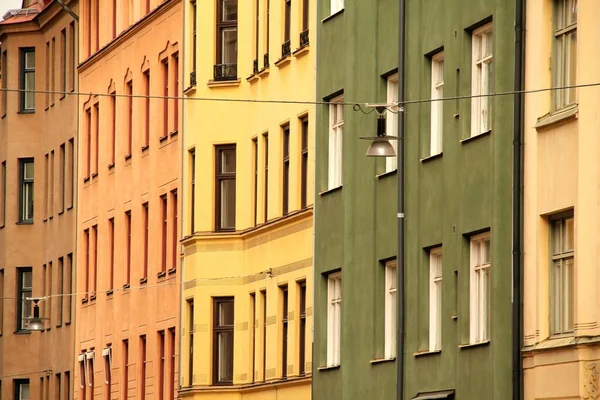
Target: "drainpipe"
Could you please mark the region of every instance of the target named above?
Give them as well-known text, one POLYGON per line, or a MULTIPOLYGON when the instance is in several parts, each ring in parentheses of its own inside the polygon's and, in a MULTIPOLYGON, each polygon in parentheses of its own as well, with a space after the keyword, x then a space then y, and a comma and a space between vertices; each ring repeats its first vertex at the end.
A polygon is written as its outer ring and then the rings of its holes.
MULTIPOLYGON (((404 111, 398 111, 398 121, 397 170, 397 193, 398 197, 397 232, 398 247, 397 252, 397 282, 398 304, 397 319, 398 327, 396 365, 397 363, 397 400, 403 400, 404 396, 404 356, 405 322, 404 314, 405 304, 405 291, 404 248, 404 111)), ((404 99, 405 73, 404 69, 405 39, 405 4, 406 0, 399 0, 399 21, 398 44, 398 101, 400 106, 403 106, 404 99)))
POLYGON ((512 400, 519 400, 523 398, 522 342, 523 334, 523 298, 522 294, 523 284, 522 257, 522 225, 523 183, 523 153, 522 149, 523 123, 523 96, 522 92, 524 85, 523 81, 524 59, 524 45, 523 41, 524 33, 524 0, 516 0, 515 29, 515 50, 514 89, 516 93, 514 99, 513 166, 513 196, 512 203, 513 209, 512 234, 513 292, 512 313, 513 317, 512 342, 512 400))

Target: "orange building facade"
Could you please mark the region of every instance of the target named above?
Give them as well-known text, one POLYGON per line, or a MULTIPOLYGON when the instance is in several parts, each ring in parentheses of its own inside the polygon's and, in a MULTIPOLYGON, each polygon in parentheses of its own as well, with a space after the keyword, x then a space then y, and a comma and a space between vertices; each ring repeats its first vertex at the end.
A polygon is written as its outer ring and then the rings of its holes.
POLYGON ((143 97, 148 95, 179 96, 179 52, 182 32, 181 2, 174 0, 125 1, 87 0, 82 2, 80 11, 81 29, 79 74, 81 93, 79 104, 80 163, 78 172, 79 192, 77 309, 75 399, 174 399, 178 386, 178 331, 180 286, 179 203, 178 199, 181 162, 180 104, 172 99, 143 97))
MULTIPOLYGON (((0 23, 1 87, 7 90, 20 89, 24 91, 5 91, 0 94, 0 384, 0 397, 22 399, 67 399, 73 388, 74 331, 75 305, 73 297, 75 270, 76 182, 77 114, 76 81, 77 23, 53 0, 24 0, 20 9, 9 11, 0 23), (34 298, 41 298, 39 304, 41 316, 45 318, 43 331, 29 331, 34 298)), ((64 2, 77 13, 77 0, 64 2)))

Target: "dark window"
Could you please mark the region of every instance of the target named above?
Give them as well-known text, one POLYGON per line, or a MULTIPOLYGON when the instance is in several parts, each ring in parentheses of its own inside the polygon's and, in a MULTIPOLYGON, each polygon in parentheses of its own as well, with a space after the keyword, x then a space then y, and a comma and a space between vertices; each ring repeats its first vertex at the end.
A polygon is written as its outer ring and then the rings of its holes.
POLYGON ((6 50, 2 52, 1 78, 2 76, 2 88, 5 89, 2 94, 2 118, 7 114, 7 110, 8 92, 6 89, 8 88, 7 84, 8 80, 8 76, 7 72, 8 72, 7 52, 6 50))
POLYGON ((302 0, 303 7, 302 8, 302 14, 303 18, 302 19, 302 30, 303 32, 307 32, 309 28, 309 0, 302 0))
POLYGON ((4 298, 5 294, 4 277, 4 269, 0 269, 0 336, 3 332, 4 314, 4 298))
POLYGON ((92 293, 95 296, 97 289, 97 285, 98 263, 98 225, 92 226, 93 242, 93 264, 94 262, 93 273, 92 283, 91 287, 92 293))
POLYGON ((70 371, 66 371, 65 373, 64 371, 64 381, 65 393, 64 400, 69 400, 71 399, 70 382, 70 371))
POLYGON ((24 91, 20 91, 20 110, 23 112, 31 112, 35 111, 35 68, 36 64, 35 55, 35 48, 25 48, 21 50, 21 79, 20 89, 24 91))
POLYGON ((159 361, 158 384, 158 400, 163 400, 164 396, 165 367, 165 356, 166 358, 165 349, 165 335, 164 331, 158 331, 158 353, 159 361))
POLYGON ((27 267, 25 268, 17 268, 17 273, 18 277, 17 288, 18 293, 17 298, 17 331, 21 331, 27 328, 29 323, 27 318, 32 316, 32 301, 27 299, 32 297, 32 267, 27 267))
POLYGON ((20 159, 20 189, 19 196, 20 194, 19 209, 19 222, 25 222, 32 223, 34 215, 34 160, 30 158, 28 159, 20 159))
POLYGON ((258 139, 256 138, 252 140, 252 144, 254 156, 253 174, 254 184, 254 224, 256 227, 258 221, 257 217, 258 211, 258 139))
POLYGON ((268 220, 268 191, 269 193, 268 187, 269 179, 268 175, 269 169, 269 145, 268 134, 263 134, 264 144, 264 163, 265 167, 264 176, 264 222, 266 223, 268 220))
POLYGON ((107 347, 103 349, 104 371, 105 385, 105 394, 106 400, 111 400, 112 363, 112 348, 111 344, 107 344, 107 347))
POLYGON ((76 38, 75 23, 71 22, 69 26, 70 42, 70 53, 71 57, 70 62, 70 84, 71 90, 72 92, 75 88, 77 59, 76 58, 76 38))
POLYGON ((0 198, 0 228, 4 227, 6 223, 6 179, 7 175, 6 168, 6 161, 3 161, 0 165, 0 189, 1 193, 0 198))
MULTIPOLYGON (((59 256, 58 261, 58 271, 57 275, 58 279, 58 288, 57 292, 60 294, 64 294, 64 258, 59 256)), ((58 317, 58 321, 57 326, 61 326, 63 322, 64 302, 64 296, 60 295, 58 299, 59 303, 58 317)))
POLYGON ((169 394, 167 398, 169 400, 174 400, 175 396, 175 343, 176 339, 175 338, 175 328, 173 327, 168 329, 169 335, 169 358, 170 362, 168 386, 169 394))
POLYGON ((188 337, 189 343, 188 366, 188 386, 193 386, 193 370, 194 348, 194 303, 193 299, 187 300, 188 308, 188 313, 189 323, 188 327, 189 339, 188 337))
POLYGON ((193 35, 192 48, 192 69, 195 73, 197 61, 197 4, 195 0, 191 2, 192 6, 192 31, 193 35))
POLYGON ((254 68, 253 73, 257 73, 258 71, 259 46, 259 40, 260 36, 259 32, 260 26, 260 0, 255 0, 255 53, 254 68))
POLYGON ((112 3, 112 39, 116 38, 117 32, 117 6, 118 0, 113 0, 112 3))
POLYGON ((74 204, 74 199, 75 175, 76 177, 75 168, 75 151, 74 140, 73 138, 69 140, 69 152, 70 156, 69 175, 69 204, 68 209, 73 208, 74 204))
POLYGON ((301 143, 301 209, 305 209, 308 204, 308 160, 309 156, 308 149, 308 118, 304 118, 301 122, 301 136, 302 134, 301 143))
POLYGON ((140 399, 146 399, 146 393, 147 359, 147 344, 145 335, 141 335, 140 338, 140 378, 139 382, 140 392, 140 399))
POLYGON ((282 213, 284 216, 288 214, 289 210, 289 190, 290 168, 290 154, 289 150, 290 142, 290 129, 288 124, 283 127, 283 169, 282 202, 283 210, 282 208, 282 213))
POLYGON ((172 263, 171 268, 174 269, 177 267, 177 260, 179 256, 178 245, 179 247, 178 234, 178 197, 177 190, 173 190, 171 193, 172 222, 172 233, 171 231, 172 239, 172 263))
POLYGON ((84 299, 88 298, 89 286, 89 282, 90 270, 89 266, 90 262, 90 239, 89 228, 84 231, 84 245, 85 259, 84 282, 84 289, 85 287, 84 299))
POLYGON ((114 286, 114 277, 115 255, 115 235, 114 218, 110 218, 108 221, 109 245, 109 255, 108 288, 109 290, 113 290, 114 286))
POLYGON ((100 116, 99 114, 100 110, 99 103, 94 104, 94 148, 95 146, 94 153, 94 162, 95 167, 94 174, 97 175, 99 171, 99 146, 100 124, 100 116))
POLYGON ((262 379, 264 383, 266 380, 266 358, 267 350, 266 352, 267 346, 267 294, 266 290, 261 291, 262 305, 262 374, 263 372, 262 379))
POLYGON ((231 230, 235 230, 236 185, 236 145, 222 145, 216 147, 216 159, 217 163, 216 168, 216 231, 231 230))
POLYGON ((161 268, 160 272, 165 272, 167 268, 167 246, 168 224, 168 215, 167 198, 167 194, 160 196, 161 210, 161 268))
POLYGON ((57 373, 56 375, 55 373, 55 386, 54 390, 56 397, 57 400, 61 400, 62 388, 61 373, 57 373))
POLYGON ((127 339, 122 341, 123 345, 122 361, 121 372, 122 370, 121 385, 122 392, 121 399, 127 399, 129 390, 128 391, 129 373, 129 343, 127 339))
POLYGON ((300 302, 299 316, 299 374, 303 376, 306 372, 305 367, 306 345, 306 282, 299 283, 299 304, 300 302))
POLYGON ((149 206, 147 202, 142 205, 143 223, 143 252, 144 250, 143 258, 143 262, 142 281, 146 280, 148 275, 149 255, 149 206))
POLYGON ((284 380, 287 376, 287 360, 288 338, 288 291, 287 286, 283 286, 285 287, 281 287, 282 295, 282 340, 281 344, 282 358, 282 377, 284 380))
POLYGON ((163 78, 163 133, 162 137, 167 137, 169 133, 169 71, 169 65, 168 58, 165 58, 161 63, 163 78))
POLYGON ((61 44, 60 42, 61 50, 60 48, 61 54, 61 66, 60 64, 61 81, 60 83, 63 94, 62 96, 64 97, 67 90, 67 52, 66 45, 67 47, 66 40, 66 29, 61 30, 61 44))
POLYGON ((196 168, 195 155, 195 151, 193 148, 190 152, 190 169, 191 169, 190 173, 191 177, 190 184, 191 202, 190 222, 191 226, 190 230, 190 234, 193 235, 195 231, 195 182, 196 168))
POLYGON ((131 157, 132 153, 132 149, 133 127, 133 97, 132 99, 133 91, 133 84, 132 80, 127 82, 126 94, 127 98, 127 133, 128 131, 127 144, 125 158, 131 157))
POLYGON ((150 7, 150 0, 146 0, 145 3, 145 12, 148 13, 149 13, 151 8, 150 7))
POLYGON ((99 42, 100 30, 99 26, 100 12, 100 0, 94 0, 94 40, 95 38, 94 46, 94 50, 98 52, 100 40, 99 42))
POLYGON ((145 112, 144 119, 145 117, 144 124, 144 134, 142 150, 149 146, 150 138, 150 97, 149 99, 150 93, 150 71, 148 70, 144 72, 144 94, 145 96, 144 101, 145 105, 144 108, 145 112))
POLYGON ((251 374, 252 378, 251 381, 252 383, 256 382, 256 332, 257 328, 256 319, 256 297, 255 293, 250 293, 250 302, 251 318, 250 320, 252 325, 251 327, 252 331, 251 348, 251 353, 252 365, 251 374))
POLYGON ((174 97, 173 102, 173 132, 178 132, 179 112, 179 99, 177 98, 179 93, 179 54, 177 53, 173 55, 173 68, 172 66, 173 74, 173 80, 172 97, 174 97))
POLYGON ((29 379, 14 379, 14 400, 28 400, 31 398, 30 394, 30 390, 29 379))
POLYGON ((65 323, 71 323, 72 317, 72 309, 73 295, 72 297, 73 289, 73 254, 69 253, 67 256, 68 267, 67 265, 68 273, 68 285, 67 283, 69 297, 67 295, 67 315, 65 319, 65 323))
POLYGON ((229 385, 233 384, 234 332, 234 300, 232 296, 225 298, 214 298, 213 342, 213 385, 229 385))
POLYGON ((61 187, 60 192, 60 200, 61 204, 59 213, 63 213, 65 209, 66 195, 66 147, 65 143, 60 145, 60 183, 61 187))
POLYGON ((126 266, 125 281, 124 286, 129 287, 130 283, 131 267, 131 237, 132 231, 131 233, 132 228, 131 219, 131 211, 127 211, 125 214, 125 228, 126 226, 125 233, 126 237, 125 238, 125 258, 126 258, 125 262, 126 266))
POLYGON ((84 179, 85 182, 85 178, 89 178, 91 174, 91 157, 92 149, 91 151, 92 143, 92 117, 91 108, 88 108, 85 112, 85 119, 86 139, 87 137, 86 144, 86 171, 84 179))
POLYGON ((116 118, 116 92, 112 92, 110 95, 111 118, 112 120, 111 128, 110 147, 110 162, 109 167, 114 166, 115 164, 116 142, 116 133, 117 129, 116 118))
POLYGON ((264 57, 263 63, 264 61, 264 68, 268 68, 269 66, 269 53, 270 31, 270 0, 267 0, 267 4, 266 9, 267 12, 265 24, 266 22, 265 53, 263 59, 264 57))
POLYGON ((237 34, 238 4, 238 0, 218 0, 217 31, 217 63, 214 76, 215 80, 237 79, 237 55, 238 39, 237 34))
POLYGON ((282 47, 282 57, 290 56, 290 35, 291 13, 291 0, 284 0, 284 43, 282 47))

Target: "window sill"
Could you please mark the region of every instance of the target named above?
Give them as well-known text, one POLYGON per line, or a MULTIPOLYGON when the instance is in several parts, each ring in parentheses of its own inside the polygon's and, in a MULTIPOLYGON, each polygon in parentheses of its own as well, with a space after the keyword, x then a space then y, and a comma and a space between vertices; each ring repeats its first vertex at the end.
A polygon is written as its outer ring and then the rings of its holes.
POLYGON ((176 267, 170 269, 166 272, 170 275, 174 274, 176 271, 176 267))
POLYGON ((146 152, 149 148, 149 144, 147 144, 142 146, 141 145, 141 149, 142 153, 146 152))
POLYGON ((60 215, 64 214, 64 210, 62 210, 58 212, 58 215, 60 215))
POLYGON ((309 52, 310 45, 306 45, 302 47, 300 47, 293 52, 292 55, 297 58, 301 57, 309 52))
POLYGON ((395 170, 387 171, 386 172, 376 175, 377 180, 378 179, 383 179, 389 176, 392 176, 397 174, 397 169, 393 169, 395 170))
POLYGON ((466 350, 472 348, 487 346, 490 344, 490 341, 488 340, 480 342, 468 344, 459 345, 459 349, 464 350, 466 350))
POLYGON ((110 171, 114 170, 115 166, 115 164, 114 163, 110 163, 108 166, 108 170, 110 171))
POLYGON ((434 160, 439 159, 443 157, 443 152, 442 152, 420 159, 421 164, 422 163, 426 163, 434 160))
POLYGON ((86 297, 84 297, 81 301, 82 304, 84 304, 88 302, 88 298, 86 297))
POLYGON ((125 284, 121 287, 124 289, 128 289, 130 288, 130 284, 128 283, 125 284))
POLYGON ((195 93, 196 91, 196 85, 194 85, 189 87, 185 89, 184 88, 183 94, 187 96, 189 96, 195 93))
POLYGON ((329 189, 328 189, 324 191, 319 193, 319 196, 323 196, 339 191, 341 191, 343 187, 343 185, 342 185, 329 189))
POLYGON ((258 72, 247 77, 246 80, 250 83, 254 83, 258 81, 259 79, 259 77, 258 72))
POLYGON ((1 226, 0 224, 0 229, 4 228, 5 226, 4 222, 1 226))
POLYGON ((53 216, 52 215, 47 219, 52 220, 53 218, 53 216))
POLYGON ((166 135, 159 137, 159 143, 162 143, 168 139, 169 135, 167 133, 166 135))
POLYGON ((35 112, 35 110, 20 110, 22 111, 18 111, 17 114, 21 115, 22 114, 34 114, 35 112))
POLYGON ((317 369, 318 371, 322 371, 335 370, 340 369, 340 365, 338 364, 339 365, 330 366, 326 366, 318 367, 317 369))
POLYGON ((166 275, 166 271, 162 271, 157 273, 157 278, 164 278, 166 275))
POLYGON ((67 206, 67 211, 69 211, 73 209, 73 205, 72 205, 68 207, 67 206))
POLYGON ((94 293, 92 293, 89 298, 90 302, 91 302, 96 300, 96 294, 94 293))
POLYGON ((465 144, 476 140, 490 135, 492 131, 490 130, 488 130, 488 131, 477 134, 461 140, 460 141, 461 144, 465 144))
POLYGON ((54 327, 58 328, 61 328, 62 326, 62 324, 59 324, 54 327))
POLYGON ((175 130, 169 133, 170 138, 171 137, 177 136, 178 134, 178 130, 175 130))
POLYGON ((374 359, 373 359, 369 361, 371 365, 375 365, 384 363, 389 362, 395 362, 397 358, 393 357, 392 358, 374 359))
POLYGON ((221 81, 209 80, 207 84, 209 88, 232 87, 236 87, 240 86, 241 80, 238 78, 234 80, 227 80, 221 81))
POLYGON ((434 355, 441 354, 441 349, 439 350, 430 351, 428 350, 415 352, 413 355, 415 357, 421 357, 434 355))
POLYGON ((48 218, 44 218, 43 221, 45 224, 48 220, 48 218))
POLYGON ((33 223, 33 221, 31 220, 26 220, 24 221, 20 221, 15 224, 17 225, 32 225, 33 223))
POLYGON ((60 96, 59 99, 61 102, 66 96, 66 94, 64 94, 60 96))
POLYGON ((113 289, 110 289, 105 292, 105 293, 107 297, 112 296, 114 292, 113 289))
POLYGON ((263 78, 267 76, 268 76, 269 72, 269 68, 263 68, 262 70, 257 73, 258 77, 263 78))
POLYGON ((332 19, 339 15, 344 13, 344 8, 342 8, 342 9, 334 13, 323 19, 322 20, 321 22, 324 23, 331 20, 332 19))
POLYGON ((132 155, 130 154, 128 154, 124 156, 124 160, 127 161, 131 159, 132 157, 132 155))
POLYGON ((67 326, 71 325, 71 321, 68 321, 63 324, 66 326, 67 326))
POLYGON ((275 64, 276 67, 281 68, 291 63, 291 56, 286 56, 276 61, 275 64))
POLYGON ((146 284, 148 280, 147 279, 145 276, 144 278, 142 278, 139 280, 140 284, 146 284))
POLYGON ((97 177, 98 175, 98 173, 96 172, 92 174, 91 175, 91 179, 93 179, 97 177))
POLYGON ((565 123, 578 118, 578 104, 574 104, 564 108, 547 114, 539 118, 538 118, 537 122, 534 127, 536 129, 542 129, 547 128, 565 123))
POLYGON ((13 333, 16 335, 27 335, 31 334, 31 331, 25 330, 18 330, 13 333))
POLYGON ((90 179, 89 175, 88 177, 84 177, 83 179, 83 183, 87 183, 90 179))

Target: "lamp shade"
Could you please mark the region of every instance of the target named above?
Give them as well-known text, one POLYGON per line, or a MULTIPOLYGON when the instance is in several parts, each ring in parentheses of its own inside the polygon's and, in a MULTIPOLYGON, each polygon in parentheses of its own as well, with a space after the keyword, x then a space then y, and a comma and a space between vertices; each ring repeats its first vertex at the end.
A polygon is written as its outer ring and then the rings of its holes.
POLYGON ((43 321, 40 317, 39 314, 39 307, 36 301, 36 304, 34 304, 33 315, 28 321, 27 330, 32 331, 42 331, 45 329, 43 321))
POLYGON ((392 157, 397 155, 393 147, 385 136, 384 136, 374 138, 371 144, 367 150, 366 155, 372 157, 392 157))

